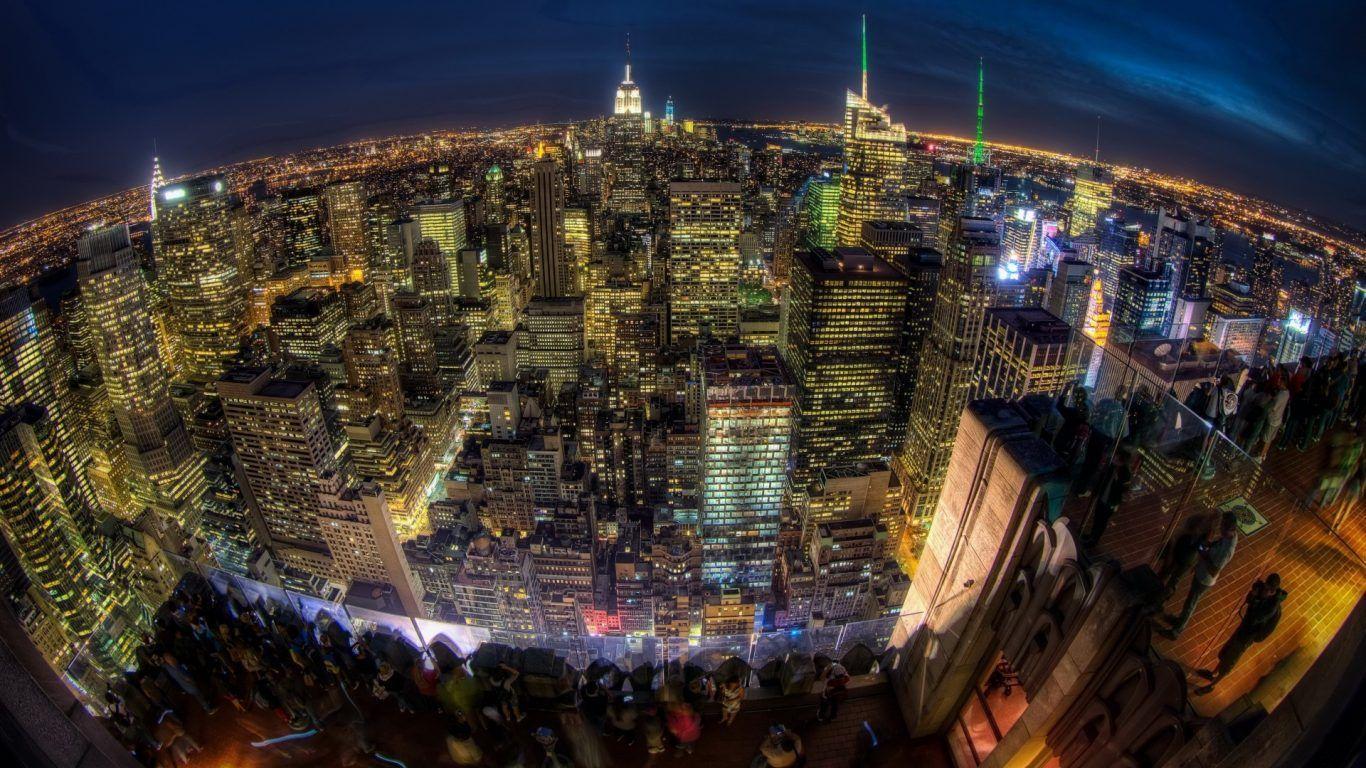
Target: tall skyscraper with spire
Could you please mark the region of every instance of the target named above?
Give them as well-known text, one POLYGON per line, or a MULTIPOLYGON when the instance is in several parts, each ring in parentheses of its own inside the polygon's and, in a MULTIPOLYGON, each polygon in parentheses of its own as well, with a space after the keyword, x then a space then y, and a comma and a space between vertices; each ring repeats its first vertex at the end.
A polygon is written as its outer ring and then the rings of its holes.
POLYGON ((860 244, 863 221, 900 218, 900 198, 904 191, 907 134, 904 125, 892 122, 886 109, 875 106, 868 99, 867 37, 865 20, 863 28, 862 61, 862 94, 847 91, 844 124, 844 172, 841 178, 840 205, 837 232, 839 246, 856 246, 860 244))
POLYGON ((644 166, 644 139, 645 123, 640 89, 632 78, 630 43, 628 35, 626 46, 625 78, 619 85, 615 93, 613 114, 608 123, 607 154, 609 177, 608 207, 619 212, 634 213, 646 213, 644 166))
POLYGON ((988 157, 984 139, 984 60, 979 57, 979 63, 976 116, 975 137, 971 158, 973 165, 983 165, 987 163, 988 157))
POLYGON ((629 33, 626 42, 626 59, 624 80, 619 84, 616 94, 614 109, 614 115, 641 115, 643 110, 640 89, 632 79, 629 33))

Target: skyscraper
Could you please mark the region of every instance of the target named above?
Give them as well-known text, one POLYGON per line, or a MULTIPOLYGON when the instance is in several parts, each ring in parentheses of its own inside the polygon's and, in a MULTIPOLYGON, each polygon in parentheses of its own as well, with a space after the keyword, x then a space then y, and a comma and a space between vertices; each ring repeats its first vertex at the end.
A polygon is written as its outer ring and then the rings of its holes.
POLYGON ((1083 324, 1090 301, 1092 280, 1094 271, 1091 264, 1070 258, 1063 258, 1054 265, 1048 276, 1048 289, 1045 305, 1048 310, 1071 327, 1078 328, 1083 324))
POLYGON ((0 408, 18 406, 27 403, 43 408, 49 420, 55 425, 64 445, 74 449, 80 441, 70 408, 70 394, 66 375, 59 363, 59 353, 54 329, 45 304, 31 295, 28 288, 15 286, 0 289, 0 408))
POLYGON ((503 169, 499 165, 493 164, 484 175, 485 189, 485 203, 486 209, 485 220, 488 224, 497 225, 507 223, 507 209, 505 179, 503 169))
POLYGON ((646 213, 644 162, 644 137, 645 125, 640 88, 632 79, 629 39, 626 48, 626 76, 616 90, 612 114, 607 126, 607 154, 609 181, 608 208, 627 213, 646 213))
MULTIPOLYGON (((918 378, 922 354, 926 338, 931 330, 936 298, 944 257, 935 249, 918 245, 927 235, 915 225, 903 222, 870 221, 864 224, 863 247, 880 256, 903 273, 908 280, 901 312, 902 326, 901 337, 896 356, 896 374, 893 378, 893 407, 888 419, 886 451, 899 457, 907 437, 907 425, 918 378)), ((937 233, 931 228, 931 242, 937 233)))
POLYGON ((1145 269, 1138 267, 1127 267, 1119 270, 1119 284, 1114 303, 1111 331, 1111 336, 1122 342, 1130 341, 1140 337, 1152 337, 1162 334, 1171 310, 1171 274, 1165 269, 1145 269))
POLYGON ((629 35, 626 42, 625 77, 617 88, 613 111, 613 116, 632 115, 641 115, 643 110, 640 90, 638 86, 632 79, 629 35))
POLYGON ((429 239, 434 240, 447 260, 447 266, 450 271, 449 285, 459 285, 458 264, 453 264, 455 254, 467 246, 467 234, 466 213, 463 201, 457 200, 448 200, 440 202, 426 202, 414 206, 413 217, 418 225, 420 239, 429 239))
POLYGON ((132 474, 133 493, 139 503, 152 508, 163 521, 176 523, 190 533, 198 526, 201 499, 206 488, 202 457, 194 450, 181 418, 171 402, 165 368, 159 353, 156 334, 148 310, 148 292, 140 270, 138 254, 131 245, 126 224, 97 229, 83 236, 78 245, 77 274, 88 322, 94 331, 95 352, 132 474))
POLYGON ((223 363, 237 354, 239 342, 246 330, 247 276, 239 273, 238 248, 230 218, 232 203, 222 176, 207 176, 163 187, 159 193, 158 217, 153 226, 153 246, 157 267, 157 279, 167 299, 170 328, 179 355, 174 367, 184 376, 211 381, 220 374, 223 363))
POLYGON ((984 60, 979 58, 975 138, 970 157, 971 165, 980 166, 987 164, 988 156, 984 139, 984 60))
POLYGON ((75 489, 79 469, 68 461, 54 425, 42 407, 24 405, 0 410, 0 529, 19 559, 23 572, 51 605, 53 616, 73 644, 93 634, 102 619, 105 587, 87 542, 82 538, 77 517, 92 515, 75 489))
POLYGON ((315 386, 309 381, 275 378, 269 369, 243 369, 227 372, 217 386, 234 446, 254 505, 266 528, 276 555, 288 565, 315 575, 331 573, 331 554, 319 526, 319 494, 325 474, 338 470, 336 448, 328 431, 315 386))
POLYGON ((409 616, 422 616, 426 613, 417 597, 420 583, 409 568, 392 523, 385 495, 378 484, 370 482, 347 484, 341 475, 333 473, 323 476, 319 493, 318 518, 320 533, 332 555, 331 577, 349 581, 359 581, 391 585, 399 607, 409 616))
POLYGON ((584 345, 584 304, 582 298, 572 297, 534 299, 526 306, 517 336, 518 371, 545 370, 549 397, 557 396, 563 385, 578 380, 579 368, 583 361, 584 345))
POLYGON ((321 361, 325 352, 339 350, 346 335, 347 325, 343 301, 338 292, 328 289, 308 287, 299 289, 275 301, 271 309, 271 331, 279 341, 281 353, 288 359, 315 362, 321 361))
POLYGON ((771 585, 790 447, 794 401, 798 392, 775 349, 712 345, 703 349, 701 360, 704 396, 700 529, 703 542, 703 581, 709 588, 734 587, 755 595, 765 593, 771 585))
POLYGON ((811 179, 806 185, 803 200, 805 232, 804 247, 813 248, 834 249, 837 244, 837 227, 839 218, 840 176, 822 175, 811 179))
POLYGON ((1074 340, 1072 328, 1048 311, 1036 308, 1012 308, 994 307, 986 311, 976 369, 977 387, 973 397, 1015 400, 1031 394, 1055 396, 1061 392, 1065 384, 1077 381, 1082 370, 1080 345, 1074 340))
POLYGON ((993 220, 962 217, 942 269, 930 333, 925 339, 910 416, 904 457, 915 516, 924 519, 932 515, 942 486, 961 411, 971 395, 974 381, 973 366, 979 344, 984 313, 993 293, 1000 255, 1000 240, 993 220))
POLYGON ((742 225, 741 184, 729 182, 675 182, 670 183, 670 243, 669 266, 670 340, 675 343, 685 335, 700 339, 710 335, 723 340, 737 331, 740 258, 738 239, 742 225))
POLYGON ((283 235, 284 260, 286 266, 306 265, 324 252, 327 235, 322 199, 317 190, 312 188, 291 188, 281 192, 279 213, 283 235))
POLYGON ((888 112, 868 102, 866 26, 865 22, 862 67, 862 94, 846 91, 843 143, 844 169, 840 184, 840 207, 838 221, 838 246, 857 246, 861 239, 861 225, 866 220, 900 218, 906 166, 906 130, 902 124, 892 123, 888 112))
POLYGON ((557 163, 551 157, 542 157, 532 167, 532 227, 531 232, 532 256, 535 267, 535 296, 554 298, 568 295, 573 284, 570 268, 565 252, 565 226, 564 191, 557 163))
POLYGON ((333 250, 342 260, 346 272, 345 279, 351 281, 362 281, 366 279, 368 259, 364 226, 366 197, 361 181, 352 180, 330 184, 323 190, 329 234, 333 250))
POLYGON ((784 294, 780 324, 780 351, 799 393, 795 411, 794 478, 801 484, 826 467, 883 459, 888 455, 887 434, 895 399, 893 392, 902 332, 908 280, 905 274, 874 254, 861 248, 840 248, 834 251, 814 250, 795 253, 791 284, 784 294))
POLYGON ((1114 180, 1110 171, 1098 165, 1082 164, 1077 169, 1073 194, 1069 202, 1070 215, 1067 230, 1068 234, 1075 237, 1091 232, 1095 229, 1098 219, 1109 207, 1112 201, 1114 180))
POLYGON ((1174 305, 1177 299, 1206 297, 1208 273, 1213 255, 1213 233, 1208 221, 1160 208, 1148 261, 1147 268, 1157 270, 1166 269, 1171 277, 1169 302, 1174 305))

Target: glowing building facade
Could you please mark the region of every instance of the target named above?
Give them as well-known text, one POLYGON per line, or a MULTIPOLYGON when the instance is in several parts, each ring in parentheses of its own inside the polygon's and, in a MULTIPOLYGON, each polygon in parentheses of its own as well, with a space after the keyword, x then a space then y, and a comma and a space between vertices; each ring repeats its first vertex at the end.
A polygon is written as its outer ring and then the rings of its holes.
POLYGON ((702 349, 704 416, 702 426, 702 459, 700 528, 703 545, 703 583, 711 588, 731 587, 753 594, 765 594, 771 585, 790 449, 794 404, 798 392, 775 349, 714 345, 702 349))
POLYGON ((159 192, 158 216, 153 226, 153 248, 157 266, 157 281, 167 300, 169 325, 177 355, 173 365, 182 376, 210 381, 218 376, 224 363, 237 353, 240 340, 246 329, 247 276, 241 274, 234 229, 230 217, 232 202, 223 177, 205 176, 182 183, 163 186, 159 192))
POLYGON ((742 226, 741 184, 729 182, 672 182, 670 186, 670 220, 671 244, 669 259, 670 291, 670 339, 675 342, 685 335, 700 339, 709 336, 724 338, 735 333, 738 325, 738 297, 740 264, 739 237, 742 226))
POLYGON ((78 281, 95 345, 95 353, 131 472, 134 496, 142 505, 151 507, 163 521, 178 524, 184 531, 193 532, 197 527, 206 485, 203 473, 204 458, 194 449, 179 414, 174 409, 155 331, 148 309, 148 290, 142 276, 137 252, 133 249, 126 226, 113 226, 88 232, 79 242, 77 264, 78 281))
POLYGON ((799 484, 826 467, 887 458, 889 421, 894 411, 894 389, 909 280, 905 274, 874 254, 861 248, 840 248, 833 251, 817 250, 795 253, 791 283, 784 295, 779 333, 781 353, 799 393, 795 414, 794 482, 799 484))

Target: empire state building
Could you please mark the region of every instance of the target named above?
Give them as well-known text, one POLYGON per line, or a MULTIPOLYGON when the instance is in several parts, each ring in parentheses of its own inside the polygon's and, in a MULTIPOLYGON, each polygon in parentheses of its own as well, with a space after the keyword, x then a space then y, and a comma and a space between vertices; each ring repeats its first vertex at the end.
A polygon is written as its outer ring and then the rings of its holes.
POLYGON ((630 48, 628 39, 626 53, 625 78, 617 88, 614 106, 614 115, 618 116, 627 115, 633 115, 638 116, 642 115, 642 101, 639 87, 632 79, 630 57, 630 48))

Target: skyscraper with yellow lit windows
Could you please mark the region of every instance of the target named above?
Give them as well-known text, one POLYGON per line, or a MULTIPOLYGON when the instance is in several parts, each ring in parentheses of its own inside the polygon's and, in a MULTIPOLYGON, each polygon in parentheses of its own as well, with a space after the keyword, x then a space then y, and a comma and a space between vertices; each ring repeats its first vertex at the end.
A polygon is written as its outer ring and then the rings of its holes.
POLYGON ((795 412, 794 481, 799 484, 825 468, 886 458, 891 447, 886 444, 890 417, 894 410, 894 387, 909 278, 900 270, 863 248, 840 248, 833 251, 817 249, 795 253, 790 288, 785 292, 780 319, 780 350, 799 391, 795 412))
POLYGON ((247 324, 247 278, 240 274, 235 235, 230 216, 232 200, 222 176, 203 176, 186 182, 164 186, 158 192, 158 215, 153 225, 153 250, 157 267, 157 281, 167 300, 169 328, 178 356, 172 366, 179 376, 211 381, 219 376, 224 363, 236 354, 247 324))
POLYGON ((668 270, 670 279, 670 340, 675 342, 684 336, 725 338, 735 333, 738 325, 738 297, 740 262, 739 239, 742 223, 741 184, 730 182, 674 181, 669 186, 670 206, 669 216, 671 237, 668 270))

